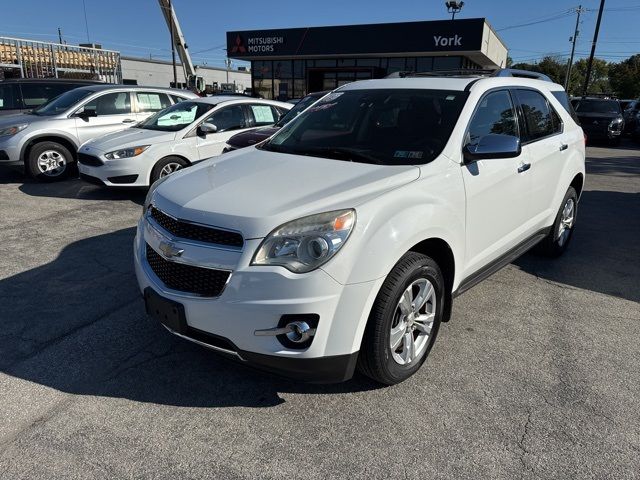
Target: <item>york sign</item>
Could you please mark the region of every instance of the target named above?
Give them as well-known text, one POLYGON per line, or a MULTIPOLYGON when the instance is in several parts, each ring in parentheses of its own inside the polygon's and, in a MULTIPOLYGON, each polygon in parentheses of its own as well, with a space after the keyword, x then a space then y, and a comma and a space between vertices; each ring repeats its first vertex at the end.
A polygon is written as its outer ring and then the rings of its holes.
POLYGON ((443 47, 461 46, 462 37, 457 34, 451 37, 434 36, 434 41, 436 46, 443 47))

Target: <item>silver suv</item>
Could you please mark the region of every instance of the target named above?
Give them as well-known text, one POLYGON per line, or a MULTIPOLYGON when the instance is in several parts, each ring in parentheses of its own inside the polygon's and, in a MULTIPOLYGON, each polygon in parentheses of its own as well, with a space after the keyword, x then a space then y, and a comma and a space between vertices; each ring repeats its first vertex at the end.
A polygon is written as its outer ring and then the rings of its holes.
POLYGON ((35 178, 44 181, 51 181, 64 178, 75 167, 76 153, 80 145, 91 139, 128 127, 145 119, 150 115, 184 99, 197 98, 192 92, 173 89, 115 85, 97 85, 77 88, 64 93, 27 114, 6 116, 0 119, 0 165, 25 165, 25 171, 35 178))

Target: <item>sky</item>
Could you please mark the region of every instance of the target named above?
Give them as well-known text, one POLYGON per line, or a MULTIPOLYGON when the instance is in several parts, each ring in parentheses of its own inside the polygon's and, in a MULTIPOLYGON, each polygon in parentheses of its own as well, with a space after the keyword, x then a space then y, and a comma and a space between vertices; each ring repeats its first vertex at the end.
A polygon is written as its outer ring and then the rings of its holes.
MULTIPOLYGON (((442 0, 331 0, 315 1, 299 0, 255 1, 172 0, 195 65, 224 66, 225 31, 238 30, 430 20, 450 18, 442 0)), ((156 0, 0 0, 0 35, 57 42, 59 26, 66 43, 75 44, 90 41, 131 56, 171 59, 169 33, 156 0)), ((567 58, 571 48, 569 38, 573 35, 576 19, 575 10, 579 3, 587 10, 582 15, 577 47, 577 58, 587 57, 590 50, 600 0, 466 0, 463 10, 456 18, 486 18, 506 44, 514 61, 533 61, 549 54, 567 58)), ((619 61, 640 51, 640 0, 606 0, 596 56, 612 61, 619 61)), ((234 60, 235 67, 243 64, 234 60)))

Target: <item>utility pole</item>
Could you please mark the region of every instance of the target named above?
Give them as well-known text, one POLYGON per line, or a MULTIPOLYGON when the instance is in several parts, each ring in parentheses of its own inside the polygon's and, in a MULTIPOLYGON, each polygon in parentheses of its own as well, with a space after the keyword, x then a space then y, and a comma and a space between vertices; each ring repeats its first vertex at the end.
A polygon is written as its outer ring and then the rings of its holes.
POLYGON ((599 11, 596 24, 592 46, 584 82, 582 95, 584 98, 587 94, 588 87, 590 79, 593 62, 597 43, 600 25, 605 3, 605 0, 601 0, 599 11))
POLYGON ((574 34, 572 38, 572 49, 569 62, 567 68, 566 76, 564 85, 565 91, 568 92, 572 67, 573 63, 575 50, 577 39, 579 32, 578 27, 579 29, 580 18, 582 11, 582 7, 583 6, 579 5, 576 10, 577 16, 575 29, 574 34))
POLYGON ((59 41, 60 44, 63 44, 62 33, 61 34, 61 29, 62 28, 58 27, 58 31, 59 41))
MULTIPOLYGON (((176 68, 175 47, 175 43, 173 25, 173 20, 170 24, 171 47, 172 57, 172 63, 174 82, 174 88, 178 88, 177 85, 177 72, 176 68)), ((173 18, 173 10, 171 0, 169 0, 169 15, 173 18)))

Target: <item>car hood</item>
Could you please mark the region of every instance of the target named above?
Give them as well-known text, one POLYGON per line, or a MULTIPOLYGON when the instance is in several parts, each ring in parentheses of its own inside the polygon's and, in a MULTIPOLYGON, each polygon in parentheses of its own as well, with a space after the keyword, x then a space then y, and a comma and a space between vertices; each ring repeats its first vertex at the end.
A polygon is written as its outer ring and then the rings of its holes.
POLYGON ((14 113, 0 116, 0 128, 9 127, 13 125, 24 124, 30 124, 38 122, 55 117, 41 117, 34 115, 22 113, 14 113))
POLYGON ((234 148, 242 148, 259 143, 268 138, 278 131, 280 127, 267 127, 257 128, 237 134, 230 138, 227 143, 234 148))
POLYGON ((414 166, 384 166, 270 152, 249 148, 212 159, 173 175, 159 186, 153 196, 153 203, 162 210, 181 219, 240 231, 246 239, 263 237, 279 225, 304 216, 322 212, 355 207, 385 192, 416 180, 420 174, 419 168, 414 166))
POLYGON ((113 132, 89 141, 84 144, 81 149, 86 146, 97 152, 109 152, 115 150, 170 141, 175 140, 176 132, 170 132, 142 129, 130 127, 119 131, 113 132))

